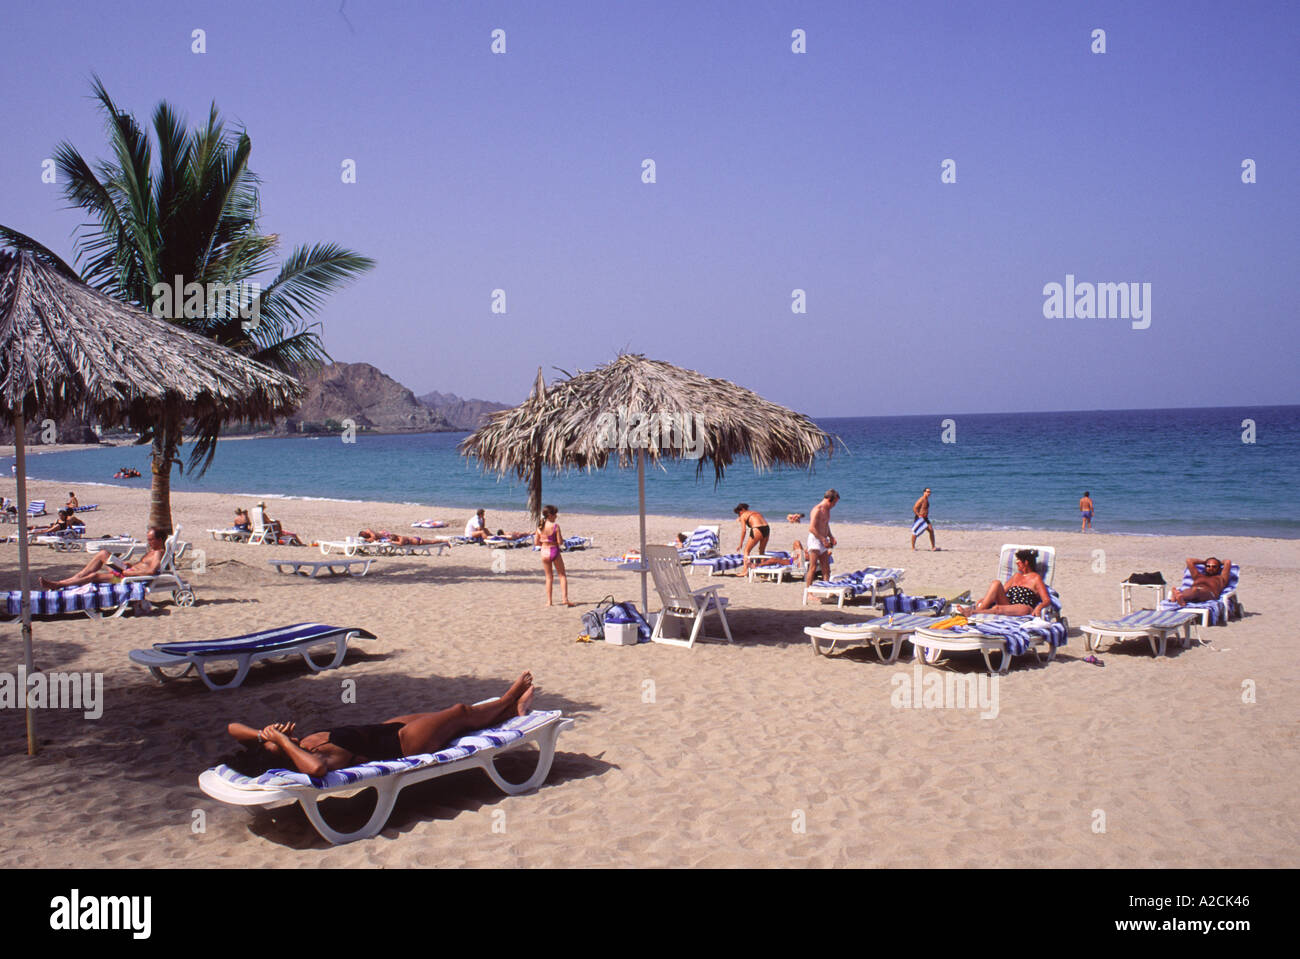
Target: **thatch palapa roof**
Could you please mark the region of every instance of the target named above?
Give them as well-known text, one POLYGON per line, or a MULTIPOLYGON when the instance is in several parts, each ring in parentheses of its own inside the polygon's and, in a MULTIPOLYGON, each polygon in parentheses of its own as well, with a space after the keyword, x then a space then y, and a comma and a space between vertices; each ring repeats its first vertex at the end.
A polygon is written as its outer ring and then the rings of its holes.
POLYGON ((96 417, 106 422, 130 422, 167 409, 182 419, 217 414, 224 420, 264 420, 292 411, 302 392, 296 380, 201 336, 96 291, 68 271, 23 252, 0 251, 0 409, 58 418, 68 414, 96 417))
POLYGON ((555 471, 601 469, 613 458, 623 467, 634 463, 639 448, 653 464, 665 459, 697 459, 697 476, 710 461, 719 480, 738 457, 747 457, 759 471, 779 466, 810 467, 818 454, 833 452, 833 438, 804 417, 733 383, 635 354, 623 354, 611 363, 554 383, 539 397, 536 391, 521 406, 492 414, 486 424, 461 443, 461 453, 477 458, 485 471, 528 477, 535 459, 555 471))

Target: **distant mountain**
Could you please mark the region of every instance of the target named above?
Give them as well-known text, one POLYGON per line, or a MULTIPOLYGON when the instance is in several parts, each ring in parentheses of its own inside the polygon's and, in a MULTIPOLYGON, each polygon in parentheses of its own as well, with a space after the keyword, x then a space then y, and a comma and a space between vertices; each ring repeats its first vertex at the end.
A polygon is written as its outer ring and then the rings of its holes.
POLYGON ((285 421, 284 428, 291 432, 337 429, 345 419, 350 419, 360 428, 384 432, 421 432, 450 431, 456 429, 444 415, 417 400, 412 391, 368 363, 335 363, 322 368, 317 374, 301 379, 306 391, 300 408, 285 421))
POLYGON ((418 397, 418 401, 428 407, 441 413, 456 430, 474 431, 485 422, 487 415, 493 412, 510 408, 508 404, 476 399, 463 399, 453 394, 444 394, 434 391, 418 397))

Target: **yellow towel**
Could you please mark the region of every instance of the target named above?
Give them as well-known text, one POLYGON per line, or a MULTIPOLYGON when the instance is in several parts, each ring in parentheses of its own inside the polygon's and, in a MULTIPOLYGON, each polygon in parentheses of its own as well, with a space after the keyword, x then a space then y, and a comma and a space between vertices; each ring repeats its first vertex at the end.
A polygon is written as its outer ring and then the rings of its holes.
POLYGON ((968 624, 968 618, 962 615, 954 615, 937 622, 928 628, 935 629, 949 629, 964 626, 968 624))

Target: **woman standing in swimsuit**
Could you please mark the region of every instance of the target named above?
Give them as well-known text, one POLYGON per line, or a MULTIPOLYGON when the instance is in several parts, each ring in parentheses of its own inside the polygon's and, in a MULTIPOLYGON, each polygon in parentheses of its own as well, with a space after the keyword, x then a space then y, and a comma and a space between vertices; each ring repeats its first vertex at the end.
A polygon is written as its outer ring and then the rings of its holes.
POLYGON ((1038 551, 1030 549, 1023 549, 1016 552, 1015 557, 1016 572, 1004 583, 995 579, 983 598, 974 606, 956 607, 956 613, 967 616, 978 613, 1018 616, 1036 615, 1051 605, 1050 596, 1041 576, 1036 569, 1038 551))
POLYGON ((531 673, 525 672, 500 699, 476 705, 459 704, 440 711, 401 715, 377 724, 332 727, 328 730, 297 737, 294 722, 273 723, 259 730, 239 723, 229 723, 228 733, 246 747, 242 753, 226 758, 226 765, 245 775, 256 776, 272 768, 294 768, 310 776, 321 777, 330 771, 376 760, 392 759, 435 752, 465 733, 493 726, 514 715, 527 715, 531 708, 533 693, 531 673))
POLYGON ((750 509, 747 503, 740 503, 734 509, 741 527, 741 537, 739 549, 743 548, 744 560, 742 575, 748 573, 750 568, 749 555, 756 545, 759 555, 764 554, 770 535, 770 526, 760 513, 750 509))
POLYGON ((569 600, 567 589, 567 575, 563 558, 561 554, 560 545, 563 541, 562 533, 556 521, 558 510, 554 505, 546 505, 542 512, 542 519, 535 537, 535 544, 541 547, 543 565, 546 576, 546 606, 553 606, 553 585, 556 571, 559 575, 563 602, 567 608, 576 605, 569 600))

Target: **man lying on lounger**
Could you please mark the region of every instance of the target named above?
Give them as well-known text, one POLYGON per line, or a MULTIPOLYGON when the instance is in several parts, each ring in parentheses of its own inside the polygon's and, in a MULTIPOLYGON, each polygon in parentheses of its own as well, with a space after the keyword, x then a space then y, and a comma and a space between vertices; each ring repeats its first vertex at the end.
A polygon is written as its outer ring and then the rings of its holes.
POLYGON ((1230 561, 1221 561, 1214 557, 1210 557, 1203 560, 1188 558, 1186 564, 1192 575, 1192 584, 1187 590, 1173 589, 1171 597, 1180 607, 1190 602, 1202 602, 1217 599, 1227 587, 1232 566, 1230 561), (1198 565, 1204 565, 1204 572, 1198 569, 1198 565))
POLYGON ((393 759, 436 752, 463 734, 496 725, 512 716, 529 714, 534 693, 531 672, 525 672, 499 699, 476 705, 459 704, 439 711, 402 715, 377 724, 353 726, 335 725, 327 731, 314 732, 300 738, 295 735, 295 722, 279 722, 258 729, 235 722, 228 725, 228 733, 247 748, 223 761, 232 769, 252 777, 274 768, 294 768, 310 776, 321 777, 327 772, 371 761, 393 759))
POLYGON ((118 584, 126 577, 155 575, 159 570, 165 549, 166 532, 152 526, 147 533, 148 550, 138 563, 124 568, 108 549, 101 550, 81 571, 63 580, 55 580, 39 577, 40 586, 45 589, 53 589, 80 586, 89 583, 118 584))
POLYGON ((387 543, 399 546, 418 546, 442 544, 450 543, 446 537, 430 537, 410 536, 385 530, 362 529, 358 533, 358 538, 367 543, 387 543))

